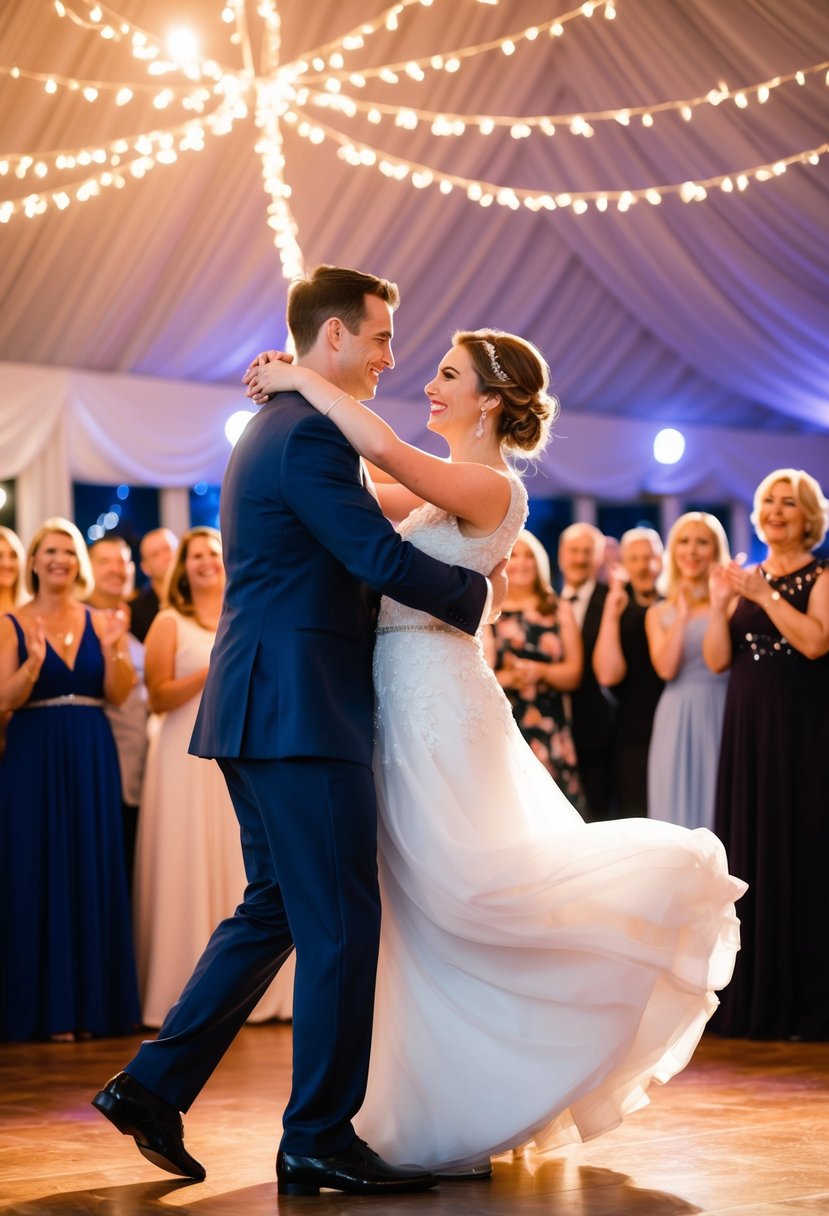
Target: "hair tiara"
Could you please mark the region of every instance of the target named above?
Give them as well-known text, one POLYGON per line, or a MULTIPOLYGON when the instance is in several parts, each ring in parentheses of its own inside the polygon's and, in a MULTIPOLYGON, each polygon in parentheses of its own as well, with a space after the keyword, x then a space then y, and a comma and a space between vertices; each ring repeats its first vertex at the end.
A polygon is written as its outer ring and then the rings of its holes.
POLYGON ((481 339, 481 342, 487 353, 493 373, 497 379, 503 382, 508 382, 510 378, 504 371, 499 361, 495 345, 490 341, 481 339))

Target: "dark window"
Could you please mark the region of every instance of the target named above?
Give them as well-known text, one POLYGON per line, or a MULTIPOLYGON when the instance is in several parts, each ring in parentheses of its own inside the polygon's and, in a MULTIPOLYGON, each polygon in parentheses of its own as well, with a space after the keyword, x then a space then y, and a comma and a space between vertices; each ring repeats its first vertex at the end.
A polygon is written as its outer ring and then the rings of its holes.
POLYGON ((16 531, 15 486, 14 480, 0 480, 0 524, 16 531))
POLYGON ((189 491, 189 509, 191 526, 202 526, 219 527, 219 515, 220 485, 215 483, 199 482, 189 491))
POLYGON ((152 487, 121 485, 104 485, 75 482, 73 488, 75 522, 88 544, 108 534, 122 537, 130 546, 136 566, 136 586, 147 582, 139 567, 139 543, 145 533, 160 526, 159 491, 152 487))
POLYGON ((659 504, 657 500, 632 503, 614 503, 598 504, 596 525, 604 535, 620 539, 625 532, 636 527, 648 527, 660 532, 661 524, 659 504))
POLYGON ((568 498, 529 498, 529 516, 526 526, 540 541, 549 555, 552 569, 556 570, 556 558, 560 533, 573 522, 573 500, 568 498))

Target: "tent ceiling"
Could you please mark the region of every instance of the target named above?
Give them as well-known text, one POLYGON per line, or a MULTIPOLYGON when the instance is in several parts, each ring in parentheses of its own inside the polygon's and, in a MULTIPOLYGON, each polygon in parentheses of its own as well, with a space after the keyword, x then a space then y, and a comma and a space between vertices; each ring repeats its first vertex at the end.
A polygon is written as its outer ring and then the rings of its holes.
MULTIPOLYGON (((565 410, 794 431, 829 430, 829 164, 792 166, 781 178, 689 205, 667 196, 659 207, 641 201, 629 210, 533 212, 471 203, 458 188, 448 196, 342 162, 331 139, 314 146, 285 126, 286 175, 307 266, 324 261, 356 265, 399 281, 404 299, 397 320, 397 366, 381 391, 397 399, 416 401, 456 327, 496 326, 522 332, 546 351, 565 410)), ((0 359, 203 381, 235 382, 252 352, 284 341, 285 284, 269 230, 251 114, 204 148, 85 203, 0 225, 0 359)), ((530 115, 591 111, 702 96, 723 81, 731 88, 756 84, 829 59, 829 6, 818 0, 619 0, 616 20, 577 16, 559 39, 544 33, 507 56, 500 49, 468 59, 457 73, 429 72, 424 82, 369 83, 360 97, 437 111, 530 115)), ((634 188, 709 178, 821 146, 827 138, 829 99, 824 70, 774 90, 766 104, 699 106, 688 123, 676 113, 657 114, 653 127, 596 121, 590 140, 566 130, 515 141, 503 132, 437 139, 423 122, 413 131, 356 117, 321 116, 355 138, 454 175, 558 192, 634 188)), ((0 154, 89 146, 179 122, 186 114, 178 106, 159 112, 146 94, 119 108, 104 94, 92 104, 65 88, 47 96, 41 82, 0 77, 0 154)), ((490 41, 570 11, 566 0, 435 0, 403 11, 397 32, 380 31, 347 58, 349 67, 370 67, 490 41)), ((60 19, 48 0, 5 0, 0 7, 0 65, 77 78, 129 82, 149 79, 127 48, 60 19)), ((381 0, 280 0, 284 62, 385 11, 381 0)), ((120 15, 161 37, 177 23, 197 30, 204 54, 241 64, 213 0, 115 0, 120 15)), ((14 178, 13 168, 0 181, 0 199, 21 196, 59 179, 14 178)), ((254 52, 259 56, 261 23, 251 2, 247 7, 254 52)))

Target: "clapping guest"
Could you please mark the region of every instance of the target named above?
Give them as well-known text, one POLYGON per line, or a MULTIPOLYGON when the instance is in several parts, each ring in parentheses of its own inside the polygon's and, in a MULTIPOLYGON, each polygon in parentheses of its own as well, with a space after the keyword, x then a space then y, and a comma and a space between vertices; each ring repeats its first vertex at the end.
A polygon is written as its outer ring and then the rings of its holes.
POLYGON ((750 883, 741 907, 742 947, 732 984, 713 1027, 729 1037, 829 1039, 829 970, 826 965, 826 944, 829 931, 824 881, 829 845, 825 763, 829 750, 829 562, 812 555, 826 533, 829 505, 817 481, 803 470, 779 469, 769 474, 756 489, 752 521, 768 552, 761 565, 746 570, 736 563, 712 574, 711 617, 704 643, 705 658, 715 672, 730 668, 716 800, 715 830, 731 852, 734 869, 750 883))
POLYGON ((125 615, 93 613, 80 602, 92 583, 86 547, 75 525, 55 517, 42 524, 28 549, 25 584, 33 599, 0 621, 0 710, 13 710, 0 782, 0 1035, 5 1039, 60 1038, 129 1032, 139 1019, 122 835, 120 787, 117 754, 103 704, 123 702, 136 678, 124 645, 125 615))
POLYGON ((560 601, 552 589, 549 557, 536 536, 523 529, 514 544, 507 568, 509 585, 500 616, 487 640, 487 656, 510 702, 519 729, 535 753, 576 808, 584 813, 585 807, 572 732, 572 714, 568 692, 578 686, 582 673, 582 642, 570 605, 560 601))
POLYGON ((149 580, 147 585, 136 595, 131 604, 131 628, 135 637, 143 644, 150 626, 161 608, 168 576, 178 545, 178 539, 170 529, 162 527, 150 531, 143 536, 139 546, 140 568, 149 580))
MULTIPOLYGON (((147 1026, 159 1027, 190 975, 218 921, 231 915, 245 894, 246 878, 238 823, 221 772, 215 764, 187 754, 221 610, 225 578, 219 532, 206 526, 188 530, 180 543, 170 574, 167 595, 168 604, 152 622, 146 641, 145 672, 151 710, 160 716, 160 723, 151 740, 139 818, 135 879, 136 941, 143 1021, 147 1026)), ((256 1019, 290 1015, 285 979, 270 990, 257 1008, 256 1019)))
POLYGON ((598 529, 588 523, 576 523, 565 529, 559 539, 558 562, 563 579, 561 599, 570 605, 581 634, 583 646, 583 669, 581 681, 572 696, 573 729, 580 774, 587 805, 587 818, 592 821, 606 820, 614 816, 612 788, 612 746, 616 712, 612 697, 600 686, 593 672, 592 658, 608 587, 597 579, 605 548, 605 538, 598 529))
POLYGON ((0 526, 0 616, 12 611, 25 598, 24 585, 25 551, 15 531, 4 526, 0 526))
MULTIPOLYGON (((23 547, 16 533, 4 526, 0 526, 0 617, 12 612, 23 598, 25 555, 23 547)), ((5 730, 11 715, 7 713, 0 713, 0 759, 5 746, 5 730)))
POLYGON ((613 784, 617 813, 620 817, 647 816, 647 761, 654 714, 664 684, 651 663, 645 627, 646 610, 659 598, 655 583, 662 566, 662 541, 652 528, 638 527, 625 532, 621 539, 620 564, 610 573, 610 588, 605 601, 601 623, 593 654, 593 669, 599 684, 610 687, 618 707, 613 747, 613 784))
MULTIPOLYGON (((121 778, 123 825, 126 869, 129 883, 132 883, 137 822, 148 745, 147 724, 148 714, 146 688, 144 684, 144 648, 129 629, 123 638, 137 676, 136 684, 124 701, 118 706, 107 704, 105 710, 111 726, 117 748, 121 778)), ((105 613, 123 612, 130 618, 129 598, 134 578, 134 566, 129 546, 122 538, 110 535, 95 542, 88 551, 95 585, 86 602, 92 608, 105 613)))
POLYGON ((714 567, 725 564, 729 558, 728 542, 721 524, 713 515, 692 511, 681 516, 672 527, 667 540, 666 600, 647 609, 646 630, 653 668, 666 683, 655 712, 648 762, 648 816, 692 828, 713 826, 714 797, 727 678, 711 673, 703 659, 702 646, 710 612, 709 577, 714 567))

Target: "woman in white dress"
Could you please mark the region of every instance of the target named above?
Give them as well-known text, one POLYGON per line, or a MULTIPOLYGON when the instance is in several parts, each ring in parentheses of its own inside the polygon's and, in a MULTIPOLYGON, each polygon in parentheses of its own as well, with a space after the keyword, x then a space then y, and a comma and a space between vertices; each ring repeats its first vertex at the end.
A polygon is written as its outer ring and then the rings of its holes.
MULTIPOLYGON (((686 1064, 731 974, 740 934, 733 904, 746 885, 728 875, 724 848, 713 834, 640 819, 585 824, 524 741, 480 643, 408 607, 382 600, 374 672, 377 697, 376 779, 378 790, 383 921, 371 1066, 366 1101, 356 1121, 357 1132, 392 1160, 416 1160, 437 1169, 487 1168, 487 1157, 533 1140, 540 1150, 603 1133, 645 1102, 649 1082, 667 1080, 686 1064)), ((375 489, 385 510, 414 544, 444 561, 487 571, 510 551, 527 515, 527 496, 504 453, 531 455, 541 449, 556 411, 545 361, 530 343, 499 331, 460 332, 427 389, 431 429, 445 437, 452 457, 449 463, 403 443, 379 417, 310 370, 273 360, 247 373, 250 396, 293 388, 329 416, 361 454, 382 470, 375 489)))
MULTIPOLYGON (((187 754, 218 622, 225 579, 219 532, 212 528, 196 527, 183 536, 170 576, 169 605, 156 616, 146 638, 145 671, 151 709, 160 716, 152 733, 138 823, 134 898, 137 965, 144 1025, 158 1027, 181 992, 218 921, 231 915, 243 896, 246 882, 239 828, 223 776, 215 764, 187 754)), ((251 1021, 291 1017, 293 962, 289 961, 256 1007, 251 1021)))

